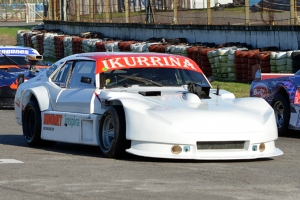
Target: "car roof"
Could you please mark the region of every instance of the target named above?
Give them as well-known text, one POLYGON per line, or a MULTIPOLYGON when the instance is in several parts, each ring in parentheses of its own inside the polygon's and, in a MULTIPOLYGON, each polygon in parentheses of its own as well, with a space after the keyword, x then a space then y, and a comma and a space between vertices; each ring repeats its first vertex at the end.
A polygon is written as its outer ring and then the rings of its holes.
POLYGON ((78 54, 70 56, 70 59, 90 58, 96 61, 96 72, 97 74, 102 72, 114 70, 118 69, 131 68, 154 68, 152 67, 159 68, 159 67, 166 68, 175 68, 186 69, 203 73, 199 66, 192 60, 186 57, 178 55, 162 53, 143 53, 121 52, 93 52, 87 53, 78 54))

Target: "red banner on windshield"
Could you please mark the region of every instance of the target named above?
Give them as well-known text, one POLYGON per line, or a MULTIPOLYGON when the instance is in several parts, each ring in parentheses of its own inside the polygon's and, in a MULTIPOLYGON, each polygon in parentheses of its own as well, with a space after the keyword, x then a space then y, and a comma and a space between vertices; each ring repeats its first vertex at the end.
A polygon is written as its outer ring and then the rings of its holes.
POLYGON ((202 73, 202 71, 196 63, 190 59, 182 56, 175 56, 163 55, 163 54, 155 56, 151 55, 144 56, 144 55, 139 56, 135 54, 124 57, 126 56, 115 56, 101 60, 98 60, 97 63, 96 73, 101 73, 107 71, 117 70, 129 68, 156 68, 160 67, 165 68, 175 68, 186 69, 199 72, 202 73))

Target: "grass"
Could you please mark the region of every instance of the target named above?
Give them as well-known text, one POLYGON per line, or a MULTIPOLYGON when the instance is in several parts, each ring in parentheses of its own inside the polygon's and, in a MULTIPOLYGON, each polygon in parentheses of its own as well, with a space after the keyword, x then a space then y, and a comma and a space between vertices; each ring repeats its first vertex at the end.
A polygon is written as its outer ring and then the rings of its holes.
POLYGON ((7 35, 11 36, 16 37, 18 29, 19 30, 30 30, 31 27, 27 26, 22 26, 20 27, 0 27, 0 35, 7 35))
POLYGON ((234 93, 237 98, 245 97, 249 97, 250 88, 250 84, 241 83, 229 82, 225 82, 215 81, 211 83, 213 87, 213 88, 217 88, 218 84, 220 87, 220 89, 224 89, 230 92, 234 93))
MULTIPOLYGON (((220 87, 220 89, 224 89, 230 92, 234 93, 237 98, 244 97, 249 97, 250 85, 251 84, 237 83, 233 82, 229 82, 213 81, 212 84, 213 88, 217 88, 218 84, 220 87)), ((3 35, 7 35, 11 36, 16 37, 18 29, 19 30, 30 30, 31 27, 26 26, 22 26, 20 27, 0 27, 0 38, 2 34, 3 35)), ((45 62, 49 61, 53 63, 57 61, 57 59, 55 58, 50 58, 44 57, 45 62)))

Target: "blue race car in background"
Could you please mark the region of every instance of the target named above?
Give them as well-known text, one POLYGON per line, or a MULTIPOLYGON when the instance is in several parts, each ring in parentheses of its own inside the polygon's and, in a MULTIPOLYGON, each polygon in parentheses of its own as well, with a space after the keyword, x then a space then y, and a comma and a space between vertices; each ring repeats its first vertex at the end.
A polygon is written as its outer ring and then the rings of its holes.
POLYGON ((251 83, 250 92, 250 97, 259 97, 264 99, 273 107, 275 114, 279 136, 286 134, 288 129, 300 130, 300 70, 294 74, 260 73, 260 66, 256 65, 253 69, 253 77, 256 79, 251 83))
POLYGON ((6 46, 0 46, 0 108, 14 108, 14 98, 16 91, 19 84, 18 77, 22 78, 22 82, 32 78, 36 76, 36 74, 45 69, 49 67, 43 60, 43 57, 34 49, 28 47, 6 46))

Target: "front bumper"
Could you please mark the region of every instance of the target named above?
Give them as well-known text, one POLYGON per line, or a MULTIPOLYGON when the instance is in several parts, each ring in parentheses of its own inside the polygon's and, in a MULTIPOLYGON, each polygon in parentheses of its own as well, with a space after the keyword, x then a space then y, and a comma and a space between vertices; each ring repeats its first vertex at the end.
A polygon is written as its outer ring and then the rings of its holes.
POLYGON ((210 160, 235 160, 266 158, 282 155, 283 153, 281 150, 275 147, 275 141, 265 142, 264 145, 264 151, 261 151, 257 148, 261 143, 258 144, 249 142, 245 142, 245 145, 243 149, 214 149, 198 150, 197 145, 171 144, 153 143, 149 142, 131 141, 131 148, 126 150, 129 153, 140 156, 150 157, 157 158, 180 159, 210 160), (172 148, 176 145, 180 147, 182 151, 179 154, 177 151, 175 154, 172 148))

